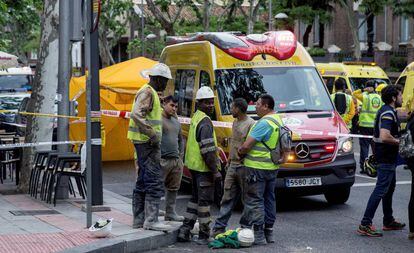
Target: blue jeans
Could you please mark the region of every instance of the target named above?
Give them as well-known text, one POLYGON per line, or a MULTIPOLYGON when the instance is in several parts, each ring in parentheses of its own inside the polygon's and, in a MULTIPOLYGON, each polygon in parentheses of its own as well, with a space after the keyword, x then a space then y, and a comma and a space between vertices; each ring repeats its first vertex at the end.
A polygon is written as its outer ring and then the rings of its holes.
MULTIPOLYGON (((244 188, 246 177, 245 173, 246 169, 243 165, 230 165, 227 170, 225 179, 224 184, 224 191, 220 207, 220 212, 216 220, 214 225, 214 229, 223 229, 227 227, 232 211, 234 207, 241 198, 241 199, 244 204, 244 188)), ((243 227, 248 227, 249 224, 245 217, 245 213, 244 211, 240 220, 240 225, 243 227)))
POLYGON ((276 206, 275 193, 277 170, 263 170, 246 167, 246 179, 245 202, 245 212, 247 218, 254 227, 259 227, 272 228, 276 219, 276 206))
POLYGON ((138 165, 139 166, 138 175, 134 191, 135 194, 140 194, 145 195, 145 199, 150 200, 159 200, 164 194, 164 188, 162 178, 160 162, 161 157, 160 152, 160 147, 155 146, 155 147, 147 143, 141 144, 134 144, 136 150, 138 165))
POLYGON ((380 202, 382 201, 384 217, 383 218, 383 224, 387 225, 394 221, 392 206, 392 199, 395 188, 396 182, 396 164, 377 164, 377 171, 378 175, 377 182, 375 188, 370 197, 362 220, 360 225, 371 225, 376 211, 380 202))

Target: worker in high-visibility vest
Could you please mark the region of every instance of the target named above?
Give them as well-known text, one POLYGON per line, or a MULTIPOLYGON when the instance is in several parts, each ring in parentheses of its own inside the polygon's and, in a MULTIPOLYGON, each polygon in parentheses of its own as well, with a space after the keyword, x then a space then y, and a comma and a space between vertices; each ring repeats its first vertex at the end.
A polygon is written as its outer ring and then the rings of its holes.
MULTIPOLYGON (((363 91, 359 89, 353 92, 353 96, 362 102, 361 110, 359 116, 359 128, 360 134, 365 135, 373 135, 374 126, 376 114, 383 104, 382 100, 380 95, 376 93, 376 89, 378 82, 375 80, 370 80, 366 82, 366 86, 363 91)), ((373 150, 372 143, 373 145, 372 139, 366 138, 359 138, 360 150, 360 172, 365 173, 364 167, 364 163, 369 153, 369 146, 373 150)))
POLYGON ((153 230, 167 231, 173 228, 170 226, 158 221, 159 210, 161 198, 164 194, 160 162, 161 157, 160 144, 162 133, 162 111, 160 98, 157 92, 161 92, 165 90, 168 80, 172 78, 170 68, 163 63, 158 63, 149 70, 149 83, 140 88, 135 97, 132 108, 127 137, 133 142, 137 156, 138 165, 139 169, 135 187, 133 191, 132 207, 133 215, 133 228, 141 228, 153 230))
POLYGON ((351 129, 352 127, 352 120, 355 114, 355 105, 352 96, 349 95, 345 93, 346 83, 345 79, 341 78, 338 78, 335 82, 335 93, 331 95, 331 98, 334 103, 337 110, 341 116, 348 128, 351 129))
POLYGON ((279 126, 284 124, 274 110, 275 102, 272 96, 265 94, 260 97, 256 104, 256 113, 260 118, 251 129, 246 140, 238 150, 239 157, 244 157, 243 163, 246 168, 246 177, 244 210, 248 215, 254 231, 254 244, 261 245, 268 243, 274 243, 273 232, 273 228, 276 217, 276 207, 275 192, 277 172, 280 165, 274 163, 271 158, 270 149, 275 149, 279 141, 279 126))
POLYGON ((215 96, 213 91, 208 86, 203 86, 198 90, 196 95, 197 105, 197 110, 194 114, 191 120, 187 141, 185 155, 185 166, 190 170, 192 178, 192 196, 188 203, 183 224, 180 228, 177 240, 183 242, 187 242, 191 240, 191 232, 198 218, 199 224, 199 235, 196 244, 205 245, 209 243, 210 233, 210 229, 209 225, 211 221, 210 210, 210 206, 213 202, 214 198, 215 180, 221 180, 221 174, 219 170, 219 162, 217 154, 218 149, 217 145, 217 141, 212 122, 210 118, 214 112, 214 100, 215 96))

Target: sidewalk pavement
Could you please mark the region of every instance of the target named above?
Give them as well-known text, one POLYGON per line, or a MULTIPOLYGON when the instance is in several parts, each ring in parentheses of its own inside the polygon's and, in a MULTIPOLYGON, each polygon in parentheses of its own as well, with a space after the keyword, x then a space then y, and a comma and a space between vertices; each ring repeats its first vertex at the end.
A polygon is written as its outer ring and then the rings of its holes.
POLYGON ((174 226, 174 230, 168 233, 138 229, 132 229, 132 219, 131 200, 115 193, 104 190, 104 206, 110 207, 111 211, 93 212, 93 223, 99 218, 114 218, 112 233, 110 237, 99 239, 91 237, 86 226, 86 213, 80 209, 86 202, 80 198, 73 198, 66 200, 58 200, 56 207, 24 194, 13 193, 13 185, 5 183, 0 185, 0 253, 9 253, 20 252, 25 253, 68 252, 140 252, 167 246, 175 242, 178 228, 181 224, 177 222, 168 222, 174 226))

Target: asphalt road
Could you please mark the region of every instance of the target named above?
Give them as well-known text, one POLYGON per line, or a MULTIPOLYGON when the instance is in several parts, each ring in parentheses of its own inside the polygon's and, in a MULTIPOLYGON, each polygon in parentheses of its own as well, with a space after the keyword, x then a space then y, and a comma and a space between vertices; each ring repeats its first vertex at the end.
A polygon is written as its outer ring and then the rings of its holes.
MULTIPOLYGON (((352 188, 351 195, 347 203, 343 205, 329 205, 323 196, 316 196, 284 199, 277 203, 277 220, 275 226, 276 243, 264 246, 240 249, 215 250, 217 252, 337 252, 414 252, 414 242, 407 239, 408 228, 402 231, 384 232, 383 238, 372 238, 362 237, 357 234, 356 230, 365 209, 366 204, 375 184, 375 179, 357 174, 355 184, 352 188)), ((123 162, 121 163, 106 163, 104 167, 104 188, 122 195, 131 197, 135 173, 132 162, 123 162)), ((408 224, 407 207, 410 195, 411 173, 400 166, 397 170, 397 187, 393 197, 394 217, 408 224)), ((170 247, 152 251, 157 253, 166 252, 170 253, 193 252, 211 252, 206 246, 199 246, 194 243, 178 243, 170 247)), ((178 213, 183 214, 190 194, 189 189, 182 189, 177 203, 178 213)), ((234 211, 228 228, 236 228, 240 217, 240 211, 234 211)), ((382 208, 380 204, 374 222, 378 228, 382 228, 382 208)), ((356 145, 355 157, 359 160, 359 149, 356 145)), ((218 210, 213 207, 212 214, 217 215, 218 210)))

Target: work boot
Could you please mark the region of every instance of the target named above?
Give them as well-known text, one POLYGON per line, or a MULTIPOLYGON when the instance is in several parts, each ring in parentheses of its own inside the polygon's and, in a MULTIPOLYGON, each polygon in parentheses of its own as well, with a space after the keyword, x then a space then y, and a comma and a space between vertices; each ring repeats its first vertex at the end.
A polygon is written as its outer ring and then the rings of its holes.
POLYGON ((257 245, 265 245, 267 244, 266 241, 263 226, 258 226, 254 225, 254 244, 257 245))
POLYGON ((165 217, 165 221, 175 221, 180 222, 184 221, 184 217, 182 216, 177 215, 176 211, 175 210, 176 203, 177 191, 168 191, 166 192, 165 201, 166 208, 165 217))
POLYGON ((158 217, 160 201, 158 200, 146 200, 145 203, 145 221, 143 225, 144 229, 148 230, 163 231, 171 231, 173 228, 171 226, 158 221, 158 217))
POLYGON ((145 215, 145 194, 137 193, 134 192, 133 195, 132 203, 133 223, 132 228, 135 229, 142 228, 144 223, 145 215))
POLYGON ((188 226, 184 225, 182 225, 179 229, 178 235, 177 237, 177 241, 180 242, 189 242, 191 241, 191 237, 190 228, 188 226))
POLYGON ((197 240, 194 241, 199 245, 208 245, 208 243, 212 241, 210 238, 210 230, 209 223, 200 223, 199 228, 199 234, 197 240))
POLYGON ((273 228, 265 228, 264 231, 264 233, 266 240, 267 243, 275 243, 275 241, 273 235, 273 228))

